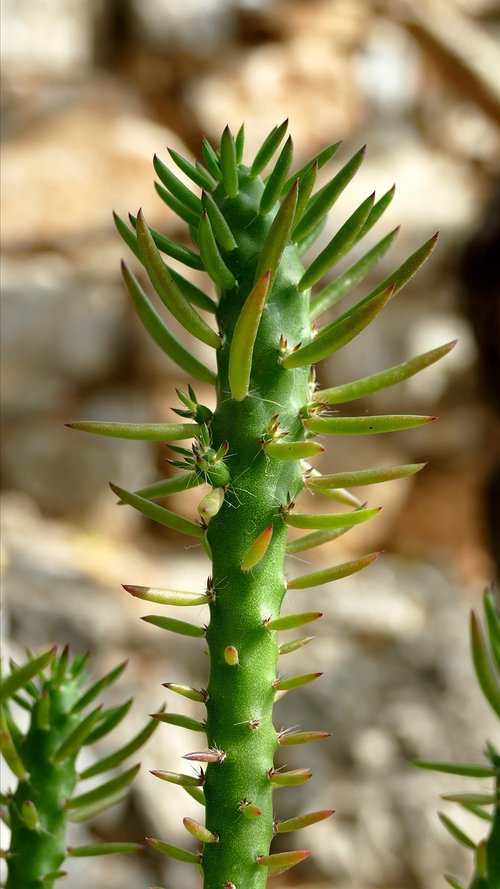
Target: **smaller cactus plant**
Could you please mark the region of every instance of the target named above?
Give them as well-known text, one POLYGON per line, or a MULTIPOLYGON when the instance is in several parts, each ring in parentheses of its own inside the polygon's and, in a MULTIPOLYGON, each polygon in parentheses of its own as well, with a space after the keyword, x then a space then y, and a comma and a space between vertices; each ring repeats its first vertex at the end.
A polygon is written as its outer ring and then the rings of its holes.
POLYGON ((136 764, 115 774, 96 787, 80 791, 78 783, 114 769, 140 748, 153 733, 158 723, 151 721, 124 746, 79 772, 77 762, 80 750, 108 734, 126 716, 132 701, 103 710, 103 704, 89 708, 104 689, 118 679, 127 664, 121 664, 93 684, 85 671, 88 655, 78 655, 71 660, 67 646, 59 655, 54 647, 37 657, 32 657, 20 667, 11 662, 11 673, 3 679, 0 688, 2 753, 6 763, 18 782, 15 792, 2 794, 2 816, 11 831, 10 850, 2 854, 7 859, 8 873, 5 889, 52 889, 56 881, 66 873, 62 868, 66 856, 81 857, 133 852, 141 848, 141 844, 113 842, 73 847, 67 846, 67 829, 70 822, 81 822, 109 808, 123 799, 140 766, 136 764), (13 713, 13 703, 29 713, 28 727, 24 732, 17 726, 13 713))
MULTIPOLYGON (((486 763, 453 763, 416 760, 415 764, 422 768, 460 776, 493 779, 493 786, 490 791, 456 793, 444 795, 443 799, 457 803, 465 809, 491 824, 489 835, 477 844, 452 820, 444 813, 439 813, 440 820, 448 831, 458 842, 474 851, 475 861, 474 872, 467 889, 500 889, 500 753, 489 741, 484 750, 486 763)), ((487 701, 500 719, 500 614, 492 592, 486 591, 483 598, 486 628, 486 635, 476 614, 472 610, 470 620, 471 653, 478 682, 487 701)), ((465 889, 462 883, 453 876, 444 875, 452 889, 465 889)))

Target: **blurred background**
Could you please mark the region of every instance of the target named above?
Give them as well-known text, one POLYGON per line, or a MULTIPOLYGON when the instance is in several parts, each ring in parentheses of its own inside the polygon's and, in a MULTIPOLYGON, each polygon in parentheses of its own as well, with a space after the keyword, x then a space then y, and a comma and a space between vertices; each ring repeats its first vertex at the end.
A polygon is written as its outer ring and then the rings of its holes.
MULTIPOLYGON (((83 418, 172 421, 176 386, 186 388, 187 378, 146 337, 122 289, 117 264, 124 252, 110 215, 144 208, 150 222, 170 237, 185 241, 185 228, 160 202, 153 189, 152 154, 167 159, 166 145, 197 158, 204 133, 217 144, 223 126, 246 124, 248 159, 274 124, 289 116, 298 166, 328 143, 342 139, 345 145, 324 174, 336 169, 365 141, 369 150, 362 168, 333 210, 323 243, 366 195, 397 183, 396 196, 369 243, 401 224, 400 235, 371 283, 376 284, 439 227, 442 237, 429 263, 368 331, 320 367, 321 385, 331 385, 371 373, 458 337, 460 343, 448 357, 416 378, 357 404, 359 411, 438 414, 439 422, 405 434, 332 441, 320 468, 332 471, 430 460, 420 475, 363 492, 382 512, 375 520, 302 560, 325 565, 383 547, 387 553, 370 571, 308 593, 308 605, 326 612, 308 658, 326 673, 314 686, 287 696, 276 707, 277 724, 332 730, 331 742, 287 755, 289 766, 311 765, 316 777, 305 787, 279 796, 279 817, 331 805, 338 813, 300 838, 315 854, 301 868, 273 881, 277 889, 299 884, 314 889, 439 889, 443 870, 468 879, 470 854, 447 837, 435 811, 452 811, 438 797, 467 781, 415 770, 410 758, 475 760, 495 725, 474 683, 468 650, 467 614, 499 572, 500 526, 500 47, 500 7, 493 0, 185 0, 2 0, 3 430, 3 632, 6 653, 22 659, 24 647, 44 648, 54 641, 92 652, 97 675, 127 656, 130 666, 109 699, 137 696, 120 740, 130 737, 162 700, 162 681, 205 683, 207 662, 202 649, 140 622, 143 609, 120 589, 123 582, 203 590, 209 566, 202 551, 114 503, 108 479, 131 489, 169 474, 166 447, 87 436, 65 428, 64 422, 83 418)), ((180 814, 199 817, 196 802, 151 777, 149 768, 178 769, 189 742, 184 730, 162 726, 142 755, 143 769, 128 801, 86 827, 77 827, 72 841, 141 839, 146 833, 186 845, 180 814)), ((139 889, 155 883, 192 889, 200 884, 192 869, 149 853, 126 860, 72 860, 66 885, 72 889, 139 889)), ((192 516, 200 491, 173 507, 192 516)), ((479 836, 465 814, 457 816, 464 828, 479 836)), ((213 394, 199 385, 197 395, 210 404, 213 394)), ((291 610, 305 601, 297 592, 291 610)))

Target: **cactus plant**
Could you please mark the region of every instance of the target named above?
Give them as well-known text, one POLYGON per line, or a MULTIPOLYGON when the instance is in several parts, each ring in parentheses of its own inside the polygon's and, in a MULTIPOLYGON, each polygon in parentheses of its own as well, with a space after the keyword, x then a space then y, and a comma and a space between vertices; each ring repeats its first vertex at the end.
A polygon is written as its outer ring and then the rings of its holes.
MULTIPOLYGON (((459 804, 464 809, 491 824, 489 836, 477 843, 470 837, 451 819, 443 813, 438 813, 442 824, 457 841, 474 852, 474 872, 467 889, 497 889, 500 885, 500 752, 489 741, 485 748, 485 762, 474 763, 433 762, 415 759, 415 764, 422 768, 453 775, 491 779, 494 786, 488 791, 456 793, 444 795, 443 799, 459 804)), ((486 590, 483 599, 486 633, 482 629, 480 620, 473 610, 470 616, 470 637, 472 658, 477 679, 486 700, 500 720, 500 613, 492 590, 486 590)), ((465 889, 461 882, 451 875, 444 875, 452 889, 465 889)))
POLYGON ((98 786, 80 790, 78 783, 113 770, 140 748, 156 729, 158 723, 150 722, 124 746, 80 771, 76 762, 81 749, 108 734, 124 718, 132 702, 105 709, 99 705, 88 710, 102 691, 119 678, 126 664, 121 664, 95 683, 90 681, 86 671, 87 655, 77 656, 71 660, 67 646, 58 656, 55 647, 37 657, 31 656, 21 667, 11 662, 12 672, 3 679, 0 687, 2 755, 18 783, 14 792, 2 794, 2 815, 11 830, 10 848, 5 854, 8 866, 7 889, 52 889, 56 881, 66 873, 62 868, 65 858, 130 853, 142 848, 140 844, 128 842, 99 843, 74 847, 68 846, 67 827, 73 822, 81 822, 109 808, 123 799, 139 768, 138 764, 114 774, 98 786), (28 713, 28 726, 24 731, 17 725, 13 711, 16 705, 28 713))
POLYGON ((156 156, 157 193, 188 225, 194 247, 177 244, 149 226, 141 210, 127 222, 115 215, 117 231, 142 265, 161 303, 191 335, 216 351, 216 370, 179 342, 133 272, 123 263, 123 278, 138 315, 156 344, 191 377, 187 393, 179 391, 181 422, 136 424, 85 420, 69 424, 78 430, 121 438, 171 442, 194 439, 191 449, 171 444, 178 475, 133 492, 112 484, 112 489, 123 502, 170 529, 203 542, 213 565, 204 591, 184 591, 127 585, 125 589, 140 599, 162 605, 210 605, 209 627, 148 614, 146 620, 166 630, 207 640, 210 668, 207 689, 168 684, 171 690, 201 703, 207 715, 198 720, 168 711, 157 718, 178 725, 207 738, 185 757, 207 767, 196 776, 158 770, 157 777, 182 785, 206 806, 205 823, 183 821, 199 843, 195 852, 152 837, 150 844, 165 854, 200 866, 206 889, 263 889, 269 877, 284 872, 310 855, 307 850, 270 852, 274 834, 304 827, 329 816, 333 810, 308 813, 281 823, 274 814, 273 793, 277 787, 301 784, 311 776, 307 768, 284 772, 274 767, 277 748, 322 740, 330 733, 313 726, 303 731, 275 730, 272 715, 276 698, 319 677, 319 671, 284 677, 277 673, 278 658, 310 642, 308 635, 279 644, 279 631, 304 625, 322 615, 306 610, 292 615, 280 613, 287 589, 301 590, 351 575, 374 562, 379 552, 286 580, 285 557, 324 544, 377 514, 377 508, 368 508, 347 488, 405 477, 421 470, 423 463, 322 475, 306 461, 325 450, 317 436, 383 433, 421 426, 434 418, 414 415, 339 415, 328 407, 354 401, 406 379, 450 352, 453 342, 368 377, 321 390, 316 384, 313 367, 356 337, 410 279, 435 248, 436 234, 364 297, 319 330, 315 322, 368 276, 392 244, 398 230, 387 234, 330 283, 322 282, 333 266, 370 231, 392 199, 394 188, 375 202, 373 194, 364 200, 305 270, 301 258, 321 232, 331 207, 359 168, 365 153, 361 148, 313 195, 317 173, 337 152, 341 143, 331 144, 292 175, 292 138, 284 143, 287 121, 270 132, 250 165, 243 164, 244 127, 234 136, 226 127, 217 150, 205 139, 202 162, 191 163, 171 149, 171 160, 202 193, 199 197, 156 156), (197 520, 185 518, 155 501, 203 483, 210 487, 199 503, 197 520), (294 508, 303 487, 349 507, 348 511, 308 514, 294 508), (169 258, 206 273, 215 285, 217 298, 204 292, 169 265, 169 258), (193 388, 196 380, 215 386, 214 410, 199 403, 193 388), (289 527, 307 530, 301 537, 288 539, 289 527), (212 326, 199 309, 216 317, 212 326), (270 174, 263 173, 279 150, 270 174))

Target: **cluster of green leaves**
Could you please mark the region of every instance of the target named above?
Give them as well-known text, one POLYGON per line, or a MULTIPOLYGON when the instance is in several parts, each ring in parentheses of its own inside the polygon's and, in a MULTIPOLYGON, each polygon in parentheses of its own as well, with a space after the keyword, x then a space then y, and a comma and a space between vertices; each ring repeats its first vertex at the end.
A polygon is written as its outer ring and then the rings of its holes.
MULTIPOLYGON (((486 838, 477 843, 445 813, 438 813, 442 824, 461 845, 473 850, 475 867, 468 889, 498 889, 500 885, 500 753, 489 741, 484 750, 485 763, 466 763, 415 761, 416 765, 422 768, 459 776, 489 779, 492 786, 488 791, 483 789, 473 792, 461 792, 443 795, 443 799, 456 803, 490 825, 490 831, 486 838)), ((500 720, 500 612, 496 603, 493 591, 486 591, 484 595, 485 632, 477 615, 472 610, 470 620, 470 634, 472 658, 478 682, 486 700, 500 720)), ((462 883, 450 874, 445 877, 452 889, 465 889, 462 883)))
POLYGON ((2 678, 0 687, 2 755, 17 784, 15 789, 2 792, 2 817, 11 831, 10 849, 4 853, 8 866, 6 889, 51 889, 56 880, 65 875, 62 865, 67 856, 83 857, 133 852, 141 848, 140 844, 113 842, 71 847, 67 844, 67 829, 69 824, 89 819, 123 800, 140 766, 136 764, 124 770, 116 769, 128 758, 139 750, 156 729, 157 722, 152 720, 125 745, 79 772, 77 762, 80 750, 108 735, 125 717, 132 703, 131 699, 114 707, 92 706, 100 694, 119 678, 127 664, 123 663, 94 683, 86 669, 88 655, 78 655, 71 660, 67 646, 59 655, 54 647, 37 657, 31 655, 21 667, 11 660, 11 673, 2 678), (107 772, 113 773, 104 782, 82 790, 79 784, 107 772), (19 727, 21 711, 25 711, 26 729, 19 727))

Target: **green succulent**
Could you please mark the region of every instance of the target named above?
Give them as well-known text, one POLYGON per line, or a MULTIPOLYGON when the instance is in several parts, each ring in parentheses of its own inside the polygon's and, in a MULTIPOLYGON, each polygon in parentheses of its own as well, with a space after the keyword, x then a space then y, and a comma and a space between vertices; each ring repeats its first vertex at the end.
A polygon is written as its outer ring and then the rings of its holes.
MULTIPOLYGON (((439 813, 440 821, 449 832, 460 844, 474 851, 474 872, 467 889, 500 889, 500 753, 490 741, 485 748, 485 763, 457 763, 416 760, 415 764, 422 768, 459 776, 489 779, 492 786, 486 791, 456 793, 444 795, 443 799, 459 804, 462 808, 490 824, 489 835, 477 844, 451 819, 443 813, 439 813)), ((500 720, 500 613, 492 591, 486 591, 483 600, 486 629, 485 633, 475 612, 471 611, 470 624, 471 653, 477 679, 486 700, 500 720)), ((447 874, 446 879, 452 889, 465 889, 461 881, 447 874)))
POLYGON ((113 730, 129 711, 132 701, 114 707, 92 706, 103 690, 118 679, 127 664, 121 664, 97 682, 91 682, 86 669, 88 657, 84 655, 70 659, 67 646, 58 656, 55 647, 37 657, 31 656, 21 667, 11 662, 11 671, 0 684, 2 756, 17 782, 16 790, 2 794, 2 814, 11 831, 10 849, 5 854, 9 873, 4 889, 51 889, 56 881, 66 873, 62 868, 66 857, 83 857, 133 852, 141 848, 139 843, 115 842, 73 847, 68 846, 67 830, 71 822, 82 822, 120 802, 139 770, 140 764, 115 772, 117 766, 140 749, 158 726, 153 720, 124 746, 79 772, 78 756, 82 748, 99 740, 113 730), (80 783, 112 770, 113 775, 97 786, 81 790, 80 783), (28 727, 23 731, 16 723, 14 712, 17 706, 28 713, 28 727))
POLYGON ((330 209, 360 167, 365 151, 358 151, 315 193, 316 174, 336 155, 341 143, 330 145, 291 175, 293 147, 291 137, 282 146, 288 122, 273 128, 249 166, 243 162, 244 131, 224 130, 218 151, 206 139, 202 146, 203 162, 192 163, 170 150, 171 160, 202 194, 195 193, 156 156, 157 194, 188 225, 193 247, 182 246, 149 226, 141 210, 127 222, 115 215, 118 232, 143 267, 161 304, 194 338, 214 349, 216 365, 208 364, 179 342, 137 276, 123 263, 124 282, 139 317, 155 342, 190 378, 189 394, 180 393, 182 422, 139 424, 85 421, 71 424, 76 429, 120 438, 170 442, 193 439, 193 448, 171 445, 180 473, 134 492, 112 485, 120 500, 167 528, 202 542, 211 561, 210 577, 205 590, 191 591, 125 586, 135 597, 161 605, 210 605, 209 627, 150 614, 145 619, 166 630, 206 640, 210 666, 206 689, 170 684, 171 690, 199 702, 205 710, 200 720, 169 712, 158 717, 162 722, 184 726, 204 739, 185 758, 207 767, 197 775, 158 771, 158 778, 182 785, 207 808, 203 823, 184 818, 185 827, 199 842, 194 852, 152 837, 150 844, 168 856, 200 866, 205 889, 264 889, 269 876, 281 874, 310 855, 308 850, 270 852, 273 835, 305 827, 332 814, 330 808, 280 822, 274 811, 274 793, 279 787, 299 785, 312 777, 309 769, 282 771, 274 766, 277 748, 322 740, 330 733, 316 728, 297 731, 276 730, 272 708, 278 697, 321 676, 318 671, 283 677, 277 672, 278 658, 309 643, 309 635, 280 643, 280 631, 307 625, 322 615, 305 610, 295 614, 281 614, 286 591, 307 589, 358 572, 379 558, 375 553, 287 580, 285 558, 333 540, 350 528, 377 515, 377 508, 365 507, 349 489, 413 475, 424 466, 416 464, 322 475, 306 461, 325 451, 317 436, 385 433, 418 427, 434 419, 430 416, 342 414, 338 407, 405 380, 450 352, 452 342, 367 377, 322 390, 315 382, 314 366, 358 336, 413 276, 435 247, 435 235, 350 308, 318 328, 318 319, 367 278, 389 249, 398 231, 388 233, 333 280, 325 280, 333 266, 371 230, 393 198, 394 188, 375 201, 373 194, 366 198, 305 269, 301 259, 322 232, 330 209), (208 482, 195 519, 179 515, 156 501, 208 482), (294 508, 304 487, 349 508, 337 512, 309 514, 294 508), (215 299, 168 265, 171 259, 207 273, 218 293, 215 299), (197 381, 215 386, 215 410, 199 405, 193 388, 197 381), (305 529, 305 535, 288 537, 289 528, 305 529), (263 173, 280 150, 269 174, 263 173))

